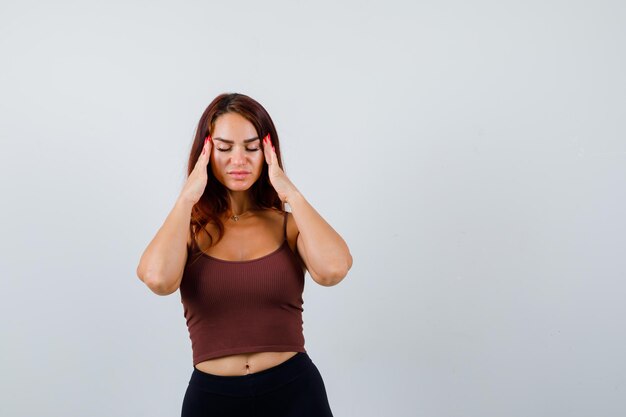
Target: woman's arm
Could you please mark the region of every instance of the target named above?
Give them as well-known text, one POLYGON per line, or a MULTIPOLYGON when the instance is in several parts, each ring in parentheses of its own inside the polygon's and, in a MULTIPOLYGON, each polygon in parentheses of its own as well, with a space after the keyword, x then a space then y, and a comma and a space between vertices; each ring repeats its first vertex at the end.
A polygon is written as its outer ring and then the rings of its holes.
POLYGON ((338 284, 347 274, 352 265, 352 257, 345 241, 319 214, 302 195, 299 191, 295 190, 285 200, 291 208, 299 233, 297 240, 297 249, 311 276, 319 285, 332 286, 338 284))
POLYGON ((168 295, 174 292, 179 288, 187 258, 187 245, 190 241, 189 227, 191 216, 191 211, 194 203, 179 197, 160 229, 144 251, 137 268, 137 276, 155 293, 159 295, 168 295))
POLYGON ((191 244, 190 230, 191 212, 193 207, 201 197, 207 184, 207 168, 212 147, 211 136, 207 136, 200 154, 191 173, 190 173, 174 206, 156 235, 145 250, 137 268, 137 276, 155 293, 159 295, 167 295, 173 293, 179 288, 187 259, 187 245, 191 244))
POLYGON ((263 139, 265 159, 268 165, 268 173, 270 182, 276 191, 281 201, 289 204, 299 232, 297 239, 297 250, 312 278, 321 285, 330 286, 338 284, 347 274, 352 265, 352 258, 347 245, 340 235, 324 220, 302 195, 285 174, 279 165, 276 153, 269 134, 263 139))

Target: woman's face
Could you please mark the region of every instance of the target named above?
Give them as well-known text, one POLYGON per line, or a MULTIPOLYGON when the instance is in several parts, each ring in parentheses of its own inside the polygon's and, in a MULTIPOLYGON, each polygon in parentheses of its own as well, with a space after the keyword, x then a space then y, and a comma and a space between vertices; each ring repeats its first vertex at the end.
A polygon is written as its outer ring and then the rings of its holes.
POLYGON ((213 145, 210 163, 213 174, 219 182, 232 191, 241 191, 248 190, 260 176, 264 162, 264 157, 260 139, 252 123, 239 114, 230 112, 219 116, 215 121, 212 136, 213 145))

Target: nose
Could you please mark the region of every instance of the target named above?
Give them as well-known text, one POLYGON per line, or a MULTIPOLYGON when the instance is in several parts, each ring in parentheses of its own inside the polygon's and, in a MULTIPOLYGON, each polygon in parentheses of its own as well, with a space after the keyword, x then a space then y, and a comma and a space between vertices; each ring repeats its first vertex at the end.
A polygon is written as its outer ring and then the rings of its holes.
POLYGON ((234 146, 231 158, 231 161, 233 165, 243 165, 246 163, 246 159, 245 150, 242 148, 244 147, 234 146))

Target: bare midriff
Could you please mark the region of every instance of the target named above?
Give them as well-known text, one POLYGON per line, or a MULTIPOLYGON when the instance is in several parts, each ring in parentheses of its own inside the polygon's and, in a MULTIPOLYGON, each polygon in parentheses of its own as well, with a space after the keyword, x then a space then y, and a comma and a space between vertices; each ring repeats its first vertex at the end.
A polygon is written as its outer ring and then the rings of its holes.
POLYGON ((297 354, 297 352, 254 352, 231 355, 212 359, 198 363, 195 367, 200 371, 211 374, 223 376, 235 376, 251 374, 265 370, 278 365, 284 362, 297 354))

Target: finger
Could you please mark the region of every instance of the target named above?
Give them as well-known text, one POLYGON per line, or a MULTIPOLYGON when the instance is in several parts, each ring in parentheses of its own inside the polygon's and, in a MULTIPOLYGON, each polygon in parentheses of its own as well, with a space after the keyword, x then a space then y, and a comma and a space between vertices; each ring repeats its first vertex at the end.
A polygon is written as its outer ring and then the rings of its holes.
POLYGON ((264 144, 263 148, 264 152, 265 160, 268 165, 272 165, 271 148, 271 144, 269 140, 269 134, 263 138, 263 144, 264 144))
POLYGON ((206 148, 205 155, 207 159, 207 165, 210 160, 211 153, 212 151, 213 143, 212 139, 210 135, 207 135, 207 138, 205 146, 206 148))
POLYGON ((198 170, 205 171, 209 163, 209 157, 211 152, 212 146, 212 142, 209 136, 207 136, 199 156, 198 157, 194 166, 194 171, 198 170))
POLYGON ((210 136, 211 135, 207 135, 204 142, 201 153, 198 159, 197 163, 200 164, 206 165, 209 161, 212 148, 212 140, 210 136))
POLYGON ((276 151, 274 146, 272 144, 272 150, 271 154, 272 160, 272 164, 276 164, 277 167, 278 165, 278 161, 276 151))
POLYGON ((277 164, 277 158, 275 148, 271 141, 271 138, 269 132, 264 140, 266 140, 266 144, 269 152, 269 160, 268 164, 277 164))

